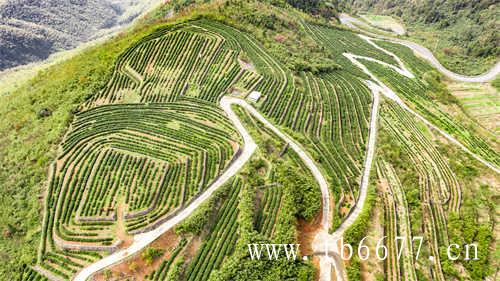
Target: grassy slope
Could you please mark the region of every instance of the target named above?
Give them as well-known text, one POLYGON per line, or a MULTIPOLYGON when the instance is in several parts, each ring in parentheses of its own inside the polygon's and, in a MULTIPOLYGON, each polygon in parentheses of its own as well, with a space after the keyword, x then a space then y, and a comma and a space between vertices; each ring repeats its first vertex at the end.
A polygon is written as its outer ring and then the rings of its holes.
POLYGON ((485 83, 477 84, 479 83, 452 82, 448 82, 447 86, 451 93, 457 98, 467 114, 472 118, 481 126, 487 129, 496 136, 498 136, 500 132, 500 127, 498 126, 500 123, 500 98, 499 91, 489 84, 485 83))
POLYGON ((0 280, 14 273, 16 268, 23 263, 30 263, 34 261, 39 243, 42 205, 41 195, 47 178, 47 167, 55 157, 58 144, 72 117, 72 110, 84 100, 104 86, 112 70, 113 64, 119 54, 132 43, 152 31, 153 26, 144 26, 128 34, 120 36, 100 46, 93 47, 70 59, 53 66, 41 72, 34 78, 7 96, 2 97, 0 105, 0 114, 4 120, 0 125, 0 199, 2 203, 0 210, 0 216, 2 236, 0 240, 0 264, 0 280), (38 117, 41 109, 48 109, 52 114, 47 117, 38 117))
POLYGON ((405 27, 398 21, 392 17, 390 16, 389 16, 367 14, 365 15, 360 15, 360 17, 366 21, 371 25, 375 26, 375 27, 383 30, 387 30, 389 32, 393 32, 399 34, 404 34, 405 32, 405 27))

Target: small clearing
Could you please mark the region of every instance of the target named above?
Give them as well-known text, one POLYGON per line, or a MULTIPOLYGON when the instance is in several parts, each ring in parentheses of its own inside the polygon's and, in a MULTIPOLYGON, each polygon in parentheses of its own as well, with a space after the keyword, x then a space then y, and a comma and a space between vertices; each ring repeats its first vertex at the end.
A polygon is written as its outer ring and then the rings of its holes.
POLYGON ((361 15, 360 17, 371 25, 377 28, 384 30, 393 32, 398 35, 404 35, 406 32, 405 27, 398 21, 390 16, 376 15, 361 15))
POLYGON ((487 83, 449 82, 447 85, 452 94, 461 102, 466 112, 472 117, 476 119, 479 124, 497 136, 500 136, 500 93, 493 87, 487 83))

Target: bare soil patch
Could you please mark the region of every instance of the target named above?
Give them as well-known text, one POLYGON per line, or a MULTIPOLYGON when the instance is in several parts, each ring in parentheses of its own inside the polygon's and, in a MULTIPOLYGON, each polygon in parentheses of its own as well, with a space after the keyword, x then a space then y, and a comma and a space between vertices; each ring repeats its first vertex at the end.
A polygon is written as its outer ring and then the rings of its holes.
POLYGON ((143 251, 133 257, 111 267, 94 275, 94 280, 98 281, 119 280, 123 280, 127 278, 131 278, 136 281, 148 280, 144 277, 148 275, 160 265, 161 261, 170 257, 173 251, 180 241, 180 238, 172 229, 161 236, 154 242, 150 246, 150 247, 162 249, 165 251, 162 257, 155 259, 151 265, 147 265, 141 256, 143 251), (137 269, 132 270, 134 266, 137 269))
POLYGON ((298 239, 300 246, 300 251, 301 255, 305 255, 309 256, 313 254, 312 244, 314 239, 316 235, 321 229, 321 224, 322 212, 318 212, 318 214, 313 220, 309 222, 303 219, 299 219, 297 228, 298 232, 298 239))

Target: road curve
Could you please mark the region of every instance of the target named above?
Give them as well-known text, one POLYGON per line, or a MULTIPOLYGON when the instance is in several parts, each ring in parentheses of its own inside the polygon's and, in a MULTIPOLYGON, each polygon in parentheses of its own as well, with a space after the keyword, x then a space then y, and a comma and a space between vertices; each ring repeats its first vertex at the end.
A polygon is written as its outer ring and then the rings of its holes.
POLYGON ((369 127, 369 136, 366 155, 364 165, 364 170, 360 187, 359 197, 354 208, 347 217, 335 231, 331 234, 326 231, 322 231, 317 234, 313 242, 313 251, 318 252, 332 253, 336 256, 326 254, 320 255, 320 281, 331 281, 329 266, 333 266, 335 271, 337 281, 341 281, 346 280, 344 269, 337 243, 347 229, 353 225, 363 210, 368 191, 370 175, 373 160, 375 153, 376 136, 378 115, 380 102, 380 95, 382 88, 372 81, 366 81, 367 86, 369 87, 373 95, 373 100, 372 104, 371 117, 369 127))
MULTIPOLYGON (((287 135, 283 133, 258 112, 255 108, 250 105, 245 101, 241 99, 228 97, 223 97, 233 104, 237 104, 243 107, 249 112, 258 120, 289 145, 290 148, 294 150, 309 169, 318 183, 319 185, 322 196, 322 217, 320 230, 314 239, 313 244, 320 245, 325 241, 323 238, 328 236, 328 231, 331 226, 332 208, 331 208, 328 184, 320 170, 316 165, 314 160, 302 149, 300 145, 287 135)), ((339 281, 345 280, 342 269, 342 265, 335 260, 325 255, 319 255, 320 272, 319 281, 331 281, 331 266, 334 266, 336 274, 336 279, 339 281)))
POLYGON ((465 82, 472 82, 481 83, 493 80, 500 72, 500 60, 487 72, 476 76, 465 76, 451 71, 444 67, 428 48, 413 42, 372 33, 362 29, 358 26, 368 26, 367 24, 360 20, 349 15, 343 13, 339 15, 341 23, 353 29, 361 30, 366 33, 370 34, 372 36, 406 46, 413 50, 417 55, 425 59, 431 64, 440 72, 447 77, 453 80, 465 82))
MULTIPOLYGON (((485 160, 481 157, 467 148, 460 142, 451 135, 446 132, 429 121, 421 115, 409 107, 396 93, 377 78, 374 74, 369 71, 365 65, 358 61, 359 58, 366 59, 385 65, 385 63, 372 58, 351 54, 353 53, 344 53, 343 55, 349 59, 352 63, 358 67, 372 79, 380 88, 383 95, 397 103, 401 107, 415 116, 428 126, 437 131, 447 139, 459 147, 464 151, 483 164, 497 173, 500 173, 500 169, 493 164, 485 160)), ((405 68, 404 68, 396 72, 409 78, 415 77, 405 68)), ((372 43, 370 38, 362 35, 361 38, 365 39, 368 43, 372 43)), ((398 59, 396 55, 386 50, 386 53, 398 59)))
POLYGON ((77 273, 73 280, 78 281, 85 281, 95 273, 134 255, 154 241, 164 233, 172 228, 190 215, 220 187, 223 185, 239 171, 251 157, 257 147, 257 145, 243 126, 236 114, 231 110, 231 105, 234 101, 230 98, 222 98, 220 105, 234 125, 242 137, 244 142, 242 151, 238 158, 230 164, 219 178, 215 181, 197 198, 185 208, 176 215, 162 224, 157 228, 151 231, 134 236, 133 243, 127 248, 116 252, 86 267, 77 273))
MULTIPOLYGON (((332 246, 334 252, 341 253, 336 245, 338 240, 350 226, 352 226, 362 212, 367 195, 371 168, 375 149, 377 125, 377 119, 380 101, 380 94, 394 101, 400 106, 414 115, 428 126, 438 131, 446 138, 455 144, 481 162, 498 173, 499 169, 471 151, 453 137, 428 121, 422 116, 407 106, 399 96, 382 82, 373 74, 357 59, 363 59, 373 61, 392 68, 400 74, 413 79, 414 75, 407 69, 396 55, 384 49, 377 47, 386 53, 394 57, 399 63, 400 67, 396 67, 370 57, 361 56, 350 53, 344 53, 343 55, 370 77, 372 81, 365 81, 372 92, 373 96, 373 101, 369 131, 368 149, 367 149, 359 197, 354 208, 348 216, 332 234, 322 232, 315 238, 313 248, 317 250, 326 247, 326 252, 331 251, 330 246, 332 246)), ((323 268, 330 264, 334 266, 338 280, 343 280, 345 279, 342 273, 342 265, 337 259, 323 255, 323 259, 320 258, 320 280, 332 280, 325 273, 323 268)), ((361 35, 369 44, 374 44, 369 37, 361 35)))
POLYGON ((330 198, 328 184, 325 178, 318 167, 316 165, 314 160, 302 149, 300 145, 291 138, 282 132, 271 123, 252 106, 242 99, 230 97, 226 97, 222 98, 231 104, 236 104, 244 108, 256 118, 260 122, 288 144, 290 148, 294 150, 309 169, 318 183, 322 194, 322 203, 323 205, 322 212, 321 229, 327 232, 331 224, 330 205, 330 198))
POLYGON ((343 233, 351 226, 353 225, 363 210, 368 191, 370 175, 372 165, 375 152, 377 126, 377 122, 380 102, 380 94, 383 90, 380 86, 370 81, 365 81, 372 92, 373 98, 369 131, 369 136, 366 155, 364 165, 364 170, 360 187, 359 196, 354 208, 349 214, 349 215, 332 234, 333 237, 342 237, 343 233))
MULTIPOLYGON (((231 108, 234 103, 248 110, 253 116, 286 142, 299 156, 310 170, 318 183, 322 194, 322 201, 323 205, 322 212, 321 231, 327 233, 331 223, 331 213, 330 198, 327 181, 315 163, 303 149, 291 138, 284 134, 264 117, 253 107, 245 101, 241 99, 232 97, 223 97, 220 103, 220 105, 241 135, 244 143, 243 150, 238 159, 231 164, 225 171, 200 197, 195 200, 178 214, 152 231, 140 234, 134 236, 133 244, 127 248, 114 253, 90 265, 76 274, 74 281, 85 281, 95 273, 134 255, 158 238, 161 235, 172 228, 191 214, 221 186, 237 173, 250 158, 257 146, 246 129, 244 127, 235 113, 231 108)), ((329 263, 325 263, 329 268, 323 268, 325 272, 330 272, 329 263)), ((330 280, 331 278, 321 280, 330 280)))
MULTIPOLYGON (((370 129, 367 152, 362 180, 360 187, 360 195, 354 209, 333 235, 328 235, 328 231, 331 225, 331 211, 329 191, 327 182, 313 160, 308 155, 297 143, 278 129, 266 119, 253 107, 244 100, 232 97, 225 97, 221 99, 220 105, 243 138, 244 145, 240 155, 209 188, 205 190, 201 196, 196 199, 178 214, 151 231, 136 235, 131 246, 114 253, 90 265, 78 272, 73 280, 84 281, 97 272, 134 255, 151 243, 164 233, 172 228, 190 215, 220 187, 239 171, 250 158, 257 146, 254 141, 244 127, 231 107, 234 103, 248 110, 253 116, 286 142, 299 156, 310 170, 321 188, 323 206, 322 211, 321 231, 317 236, 330 237, 341 237, 344 231, 354 223, 363 208, 366 197, 370 172, 374 155, 376 135, 376 127, 379 102, 379 93, 395 101, 401 106, 415 115, 429 126, 437 130, 450 140, 482 162, 498 172, 496 168, 473 153, 452 137, 409 108, 397 95, 378 79, 361 63, 357 59, 361 58, 385 64, 372 58, 359 56, 348 53, 343 54, 355 65, 361 68, 374 82, 367 81, 367 85, 372 91, 374 98, 370 124, 370 129)), ((342 265, 331 258, 326 256, 320 256, 320 281, 331 281, 331 264, 335 267, 336 279, 340 281, 345 279, 342 273, 342 265)), ((405 68, 397 69, 391 66, 402 75, 410 77, 413 75, 405 68)), ((313 243, 325 242, 329 238, 321 238, 313 243)), ((364 38, 372 45, 370 38, 364 38)))

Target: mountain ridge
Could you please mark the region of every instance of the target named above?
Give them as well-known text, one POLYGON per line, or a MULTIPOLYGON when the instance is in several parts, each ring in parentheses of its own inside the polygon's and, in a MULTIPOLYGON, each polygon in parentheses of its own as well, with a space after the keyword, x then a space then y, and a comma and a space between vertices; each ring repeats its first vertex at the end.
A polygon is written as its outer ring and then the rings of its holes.
POLYGON ((143 13, 151 8, 157 1, 133 0, 124 1, 110 0, 101 1, 95 0, 64 1, 60 0, 53 1, 43 0, 39 1, 27 0, 5 0, 0 3, 0 71, 17 66, 46 59, 54 52, 75 48, 80 44, 99 37, 115 28, 129 23, 143 13))

